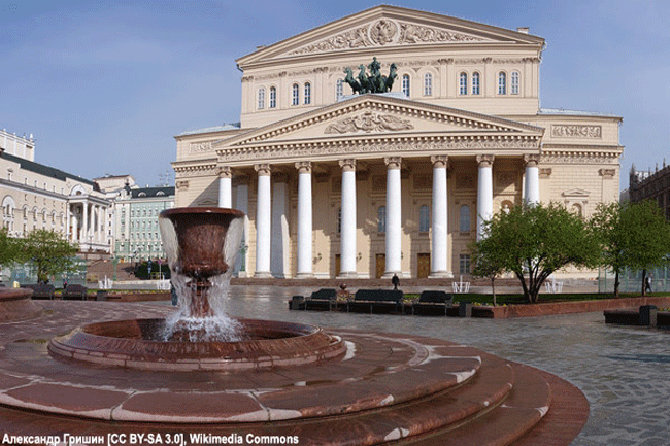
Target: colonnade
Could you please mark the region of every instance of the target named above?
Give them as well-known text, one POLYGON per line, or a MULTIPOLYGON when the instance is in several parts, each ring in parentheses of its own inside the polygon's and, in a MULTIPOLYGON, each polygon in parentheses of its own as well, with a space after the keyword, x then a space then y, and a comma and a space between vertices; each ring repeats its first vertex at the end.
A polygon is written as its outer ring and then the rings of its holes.
MULTIPOLYGON (((447 176, 448 157, 444 155, 431 156, 433 171, 432 205, 431 270, 429 278, 452 277, 447 257, 448 213, 447 176)), ((341 159, 338 164, 342 171, 341 191, 340 240, 340 272, 338 278, 358 278, 357 261, 357 216, 356 159, 341 159)), ((401 263, 402 215, 401 171, 402 157, 389 157, 384 159, 387 169, 386 221, 385 242, 385 267, 384 276, 402 275, 401 263)), ((294 163, 298 172, 297 243, 297 278, 313 277, 312 260, 313 255, 312 210, 312 163, 308 161, 294 163)), ((271 277, 272 219, 271 164, 256 164, 255 169, 258 175, 258 196, 256 222, 256 277, 271 277)), ((477 240, 482 237, 483 222, 491 218, 493 214, 493 198, 494 194, 493 173, 494 155, 487 154, 476 157, 478 168, 477 201, 477 240)), ((524 200, 528 203, 539 203, 539 179, 538 156, 525 156, 525 177, 524 200)), ((232 207, 232 174, 228 167, 220 169, 219 207, 232 207)), ((245 208, 248 194, 245 186, 242 198, 238 192, 238 204, 243 197, 245 208)))
POLYGON ((100 244, 105 243, 105 215, 106 209, 104 206, 91 203, 84 202, 80 203, 69 203, 66 216, 67 233, 70 241, 74 243, 93 243, 100 244), (81 212, 76 212, 74 208, 81 208, 81 212))

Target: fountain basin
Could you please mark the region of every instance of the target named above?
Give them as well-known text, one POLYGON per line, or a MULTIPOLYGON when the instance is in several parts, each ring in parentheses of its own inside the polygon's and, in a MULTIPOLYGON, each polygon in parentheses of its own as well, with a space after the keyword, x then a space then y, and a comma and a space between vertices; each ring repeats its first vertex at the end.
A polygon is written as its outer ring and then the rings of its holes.
POLYGON ((266 368, 304 365, 335 358, 345 353, 346 347, 342 340, 325 332, 320 328, 312 325, 286 322, 249 319, 239 319, 244 337, 242 341, 227 342, 207 341, 189 342, 160 340, 165 330, 165 319, 136 319, 101 322, 84 325, 63 336, 53 338, 47 346, 49 353, 57 359, 81 361, 88 363, 153 371, 182 372, 202 370, 227 372, 262 369, 266 368))

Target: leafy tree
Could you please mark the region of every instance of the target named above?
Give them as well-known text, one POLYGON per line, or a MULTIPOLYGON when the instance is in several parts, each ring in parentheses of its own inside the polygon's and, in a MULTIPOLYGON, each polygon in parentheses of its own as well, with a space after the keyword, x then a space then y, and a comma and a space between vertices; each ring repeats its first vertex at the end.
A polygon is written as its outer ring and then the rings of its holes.
POLYGON ((9 266, 16 262, 17 258, 19 257, 20 245, 17 240, 9 236, 7 229, 0 229, 0 267, 4 267, 9 266))
POLYGON ((73 258, 77 251, 77 247, 64 239, 60 233, 51 230, 37 229, 29 233, 21 242, 22 247, 21 260, 31 266, 36 271, 38 282, 47 281, 49 276, 73 272, 77 266, 73 258))
POLYGON ((545 280, 554 272, 567 266, 584 267, 594 267, 598 265, 597 242, 586 222, 579 216, 568 211, 561 205, 524 204, 507 210, 502 210, 484 223, 482 239, 474 244, 473 249, 476 261, 482 265, 482 271, 491 274, 501 272, 511 272, 521 281, 527 303, 537 303, 540 289, 545 280))
POLYGON ((611 269, 615 273, 614 290, 614 295, 618 297, 619 279, 620 272, 627 268, 635 270, 642 270, 642 296, 645 296, 644 279, 648 268, 661 265, 667 262, 667 256, 670 252, 670 225, 663 215, 663 211, 652 200, 636 203, 613 203, 599 206, 592 219, 592 223, 594 227, 600 243, 602 252, 601 265, 611 269))
POLYGON ((494 306, 497 306, 495 287, 495 279, 506 271, 500 259, 486 252, 481 251, 478 247, 482 246, 475 243, 470 248, 474 267, 472 273, 473 277, 490 278, 492 287, 493 302, 494 306))

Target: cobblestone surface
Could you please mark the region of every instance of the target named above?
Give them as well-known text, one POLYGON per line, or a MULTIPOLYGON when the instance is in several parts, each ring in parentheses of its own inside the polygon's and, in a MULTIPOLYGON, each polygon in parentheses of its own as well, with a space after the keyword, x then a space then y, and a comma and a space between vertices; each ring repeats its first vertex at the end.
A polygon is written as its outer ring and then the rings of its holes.
MULTIPOLYGON (((330 328, 415 334, 467 344, 513 361, 541 369, 570 381, 582 390, 591 404, 591 416, 578 438, 573 442, 573 446, 611 446, 616 445, 669 446, 670 440, 670 332, 647 329, 606 325, 602 313, 592 313, 509 319, 467 319, 436 317, 356 314, 350 313, 290 311, 287 302, 293 295, 309 295, 313 289, 295 287, 233 286, 228 311, 233 316, 311 323, 330 328)), ((106 305, 109 319, 122 319, 136 317, 155 317, 169 312, 169 302, 129 303, 108 302, 94 305, 106 305)), ((65 333, 83 321, 94 322, 87 317, 87 306, 94 303, 82 302, 80 311, 67 320, 53 321, 52 326, 39 328, 46 334, 65 333)), ((25 328, 25 338, 33 337, 35 327, 29 322, 11 323, 25 328)), ((0 333, 6 324, 0 324, 0 333)))

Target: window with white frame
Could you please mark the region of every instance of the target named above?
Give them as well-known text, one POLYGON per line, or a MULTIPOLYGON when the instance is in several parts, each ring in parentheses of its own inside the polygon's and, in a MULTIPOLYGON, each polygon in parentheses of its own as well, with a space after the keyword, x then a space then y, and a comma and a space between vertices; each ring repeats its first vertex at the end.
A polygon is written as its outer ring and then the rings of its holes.
POLYGON ((409 97, 410 95, 410 78, 408 74, 406 74, 402 76, 402 92, 405 96, 409 97))
POLYGON ((336 83, 336 100, 340 101, 339 100, 343 97, 343 81, 342 79, 338 79, 336 83))
POLYGON ((433 77, 431 73, 426 73, 424 76, 424 96, 432 96, 433 92, 433 77))
POLYGON ((460 254, 460 274, 470 274, 471 262, 470 254, 460 254))
POLYGON ((299 86, 296 82, 292 87, 292 105, 294 106, 299 105, 299 86))
POLYGON ((270 86, 269 103, 269 108, 275 108, 276 106, 276 89, 273 85, 271 88, 270 86))
POLYGON ((260 88, 258 92, 258 109, 264 109, 265 107, 265 95, 266 93, 265 88, 260 88))
POLYGON ((429 207, 426 205, 422 205, 419 210, 419 232, 429 232, 430 226, 430 216, 429 207))
POLYGON ((304 104, 307 105, 311 103, 311 84, 307 81, 304 86, 304 104))
POLYGON ((507 93, 507 77, 505 72, 499 72, 498 75, 498 95, 506 95, 507 93))
POLYGON ((479 95, 480 93, 480 75, 477 71, 472 74, 472 95, 479 95))
POLYGON ((511 74, 510 79, 510 94, 514 95, 518 95, 519 93, 519 72, 515 71, 514 70, 511 74))
POLYGON ((468 83, 468 77, 467 73, 463 72, 461 72, 459 76, 459 94, 462 95, 467 95, 468 83))

